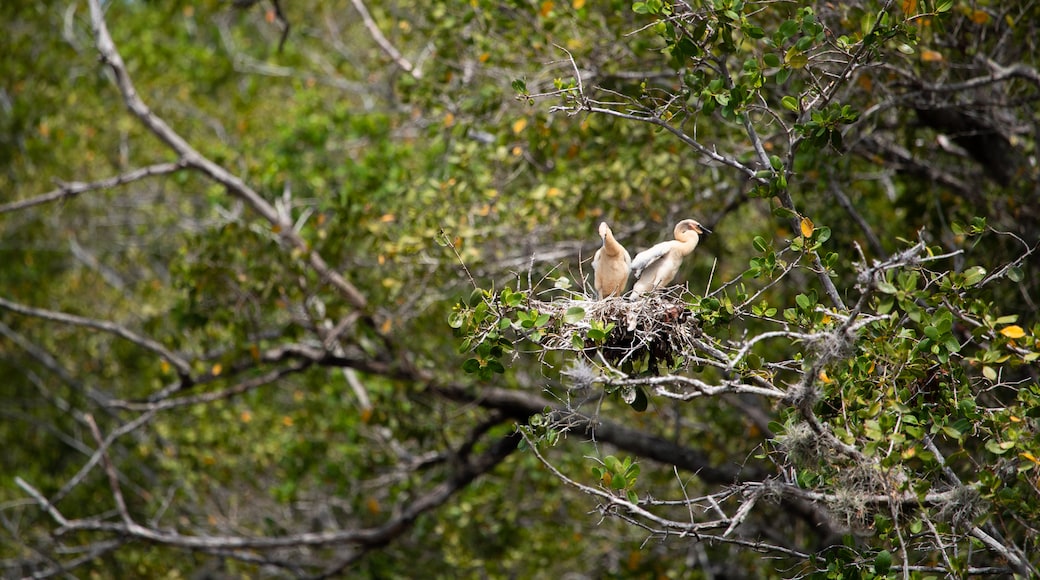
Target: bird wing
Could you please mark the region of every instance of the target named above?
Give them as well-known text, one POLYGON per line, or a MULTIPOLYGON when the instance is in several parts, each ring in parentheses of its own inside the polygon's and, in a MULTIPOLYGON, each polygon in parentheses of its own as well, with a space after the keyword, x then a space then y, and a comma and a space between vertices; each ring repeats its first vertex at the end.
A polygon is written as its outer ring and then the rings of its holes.
POLYGON ((631 263, 631 270, 636 279, 639 279, 641 272, 668 253, 670 246, 667 242, 663 242, 654 246, 649 249, 637 254, 631 263))

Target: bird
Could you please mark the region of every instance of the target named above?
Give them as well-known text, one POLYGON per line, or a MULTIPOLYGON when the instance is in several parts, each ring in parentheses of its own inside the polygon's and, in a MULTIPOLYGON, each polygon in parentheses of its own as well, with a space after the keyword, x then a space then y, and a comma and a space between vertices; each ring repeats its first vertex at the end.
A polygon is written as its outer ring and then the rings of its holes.
POLYGON ((637 254, 631 263, 631 273, 636 278, 631 295, 635 297, 668 285, 675 277, 684 257, 690 254, 697 247, 701 234, 711 232, 694 219, 684 219, 677 223, 673 232, 675 240, 663 242, 637 254))
POLYGON ((599 298, 602 299, 613 296, 620 296, 626 289, 629 277, 631 258, 629 253, 614 237, 610 228, 606 222, 601 222, 598 230, 603 244, 595 253, 592 263, 594 271, 594 286, 599 298))

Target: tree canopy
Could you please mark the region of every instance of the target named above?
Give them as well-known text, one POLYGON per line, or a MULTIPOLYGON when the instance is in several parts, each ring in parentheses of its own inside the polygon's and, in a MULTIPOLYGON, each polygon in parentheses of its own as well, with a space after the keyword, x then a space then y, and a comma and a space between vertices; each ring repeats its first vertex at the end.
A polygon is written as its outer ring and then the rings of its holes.
POLYGON ((1036 577, 1040 566, 1040 204, 1036 144, 1040 131, 1039 8, 1035 3, 937 0, 807 2, 763 1, 237 1, 173 4, 90 0, 4 4, 0 87, 0 428, 0 564, 4 576, 522 577, 845 578, 1036 577), (595 299, 591 265, 603 221, 632 255, 668 238, 683 218, 709 228, 671 286, 645 295, 595 299))

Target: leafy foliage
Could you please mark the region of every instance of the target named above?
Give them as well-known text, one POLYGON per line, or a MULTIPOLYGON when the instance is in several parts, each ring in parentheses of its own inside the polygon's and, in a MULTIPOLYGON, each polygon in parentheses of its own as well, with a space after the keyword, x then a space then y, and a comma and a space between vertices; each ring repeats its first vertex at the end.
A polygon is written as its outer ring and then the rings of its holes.
POLYGON ((0 98, 0 335, 2 472, 0 559, 12 575, 154 576, 170 572, 231 576, 408 576, 418 569, 455 577, 555 577, 579 568, 594 576, 892 577, 1036 575, 1040 464, 1040 331, 1036 189, 1037 7, 1029 3, 924 1, 787 3, 746 1, 353 2, 200 3, 167 7, 128 2, 4 4, 0 98), (633 252, 663 240, 675 222, 692 216, 714 230, 686 260, 676 287, 638 299, 588 299, 595 224, 606 221, 633 252))

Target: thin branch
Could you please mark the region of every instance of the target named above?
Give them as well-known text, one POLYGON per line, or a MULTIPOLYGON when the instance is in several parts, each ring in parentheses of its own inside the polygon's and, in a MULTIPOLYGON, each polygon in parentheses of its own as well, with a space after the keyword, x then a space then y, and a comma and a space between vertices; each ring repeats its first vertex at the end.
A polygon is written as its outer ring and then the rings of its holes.
POLYGON ((100 0, 89 0, 92 22, 97 38, 97 47, 103 61, 113 73, 115 83, 122 95, 126 106, 146 127, 179 155, 183 163, 226 187, 229 194, 243 201, 271 225, 273 231, 291 246, 306 256, 310 265, 321 278, 339 291, 358 310, 366 310, 369 302, 356 287, 328 265, 320 255, 310 247, 306 240, 295 232, 292 223, 280 217, 275 207, 238 177, 201 154, 163 120, 152 112, 136 91, 125 64, 119 53, 107 28, 100 0))
POLYGON ((479 476, 489 472, 516 450, 519 436, 514 433, 503 437, 492 443, 484 453, 457 463, 457 470, 446 480, 420 496, 399 511, 389 520, 379 527, 305 533, 273 537, 184 535, 179 532, 148 527, 131 522, 108 522, 97 519, 67 519, 37 490, 20 478, 16 478, 16 483, 36 500, 40 505, 61 527, 54 531, 56 535, 85 531, 95 531, 121 535, 144 541, 190 550, 230 550, 292 548, 349 544, 371 547, 382 546, 408 529, 419 516, 443 504, 479 476))
POLYGON ((183 160, 173 163, 159 163, 134 170, 109 178, 93 182, 78 182, 62 183, 58 189, 29 199, 12 202, 0 205, 0 214, 16 211, 56 201, 64 201, 91 191, 116 187, 151 177, 173 173, 186 168, 188 164, 183 160))
MULTIPOLYGON (((135 430, 149 421, 154 417, 154 412, 142 415, 114 430, 103 440, 98 440, 98 447, 84 466, 70 479, 64 485, 52 498, 52 503, 58 503, 80 484, 93 469, 102 459, 107 457, 107 451, 117 439, 135 430)), ((85 420, 93 432, 96 428, 96 424, 91 414, 85 414, 85 420)))
POLYGON ((285 377, 299 372, 311 366, 311 361, 302 361, 241 382, 229 388, 214 392, 176 398, 168 398, 152 402, 138 402, 119 400, 114 400, 108 403, 109 407, 113 408, 152 413, 178 407, 215 402, 221 400, 225 400, 279 380, 285 377))
POLYGON ((123 521, 128 527, 134 525, 124 498, 122 492, 117 471, 107 452, 107 447, 99 429, 92 415, 87 413, 86 418, 92 434, 99 447, 99 453, 102 459, 104 469, 108 477, 111 491, 116 504, 117 510, 123 521))
POLYGON ((363 1, 364 0, 352 0, 352 3, 360 15, 365 26, 376 42, 385 53, 403 70, 411 75, 416 79, 422 78, 422 71, 416 67, 395 48, 383 34, 375 22, 363 1))
POLYGON ((82 317, 54 311, 30 307, 0 297, 0 307, 20 314, 60 323, 99 330, 118 336, 134 344, 159 355, 176 369, 182 381, 190 381, 191 371, 190 364, 184 359, 156 341, 138 334, 124 327, 113 322, 82 317))

